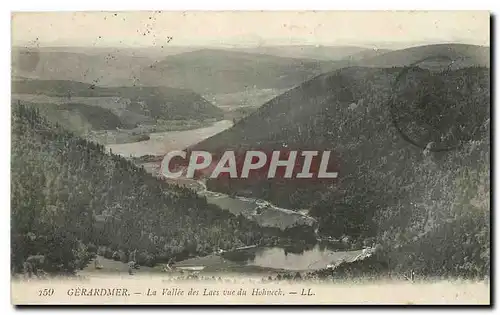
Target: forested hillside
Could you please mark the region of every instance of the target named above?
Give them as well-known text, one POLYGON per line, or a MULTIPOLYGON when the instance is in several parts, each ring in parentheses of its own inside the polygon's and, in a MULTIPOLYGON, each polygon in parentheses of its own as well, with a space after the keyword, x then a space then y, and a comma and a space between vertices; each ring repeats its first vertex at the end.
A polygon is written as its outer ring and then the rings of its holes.
MULTIPOLYGON (((136 126, 130 123, 125 119, 123 120, 110 110, 105 108, 78 103, 49 104, 43 103, 23 102, 23 104, 31 107, 35 107, 39 110, 40 114, 46 117, 50 123, 59 124, 67 130, 72 131, 79 135, 85 134, 92 130, 112 130, 118 128, 132 128, 136 126)), ((12 106, 16 106, 20 101, 12 100, 12 106)))
MULTIPOLYGON (((233 149, 240 150, 255 149, 272 150, 285 148, 289 150, 298 149, 331 150, 339 164, 340 180, 358 181, 362 179, 360 167, 370 170, 379 166, 408 168, 420 161, 426 144, 434 141, 438 142, 445 131, 451 130, 453 136, 444 140, 455 143, 483 139, 486 134, 483 124, 489 118, 489 68, 470 68, 453 71, 438 77, 423 69, 410 72, 409 77, 393 91, 393 83, 404 68, 375 69, 371 68, 346 68, 338 71, 320 76, 270 101, 259 110, 239 122, 235 126, 200 143, 192 148, 213 151, 233 149), (412 113, 411 108, 417 107, 419 98, 427 98, 424 94, 432 95, 432 102, 443 101, 442 107, 449 107, 449 113, 438 120, 444 130, 422 135, 413 135, 423 147, 416 148, 404 139, 394 126, 390 103, 391 97, 395 98, 397 113, 412 113), (399 156, 407 156, 412 158, 400 160, 399 156), (444 86, 439 86, 438 82, 446 82, 444 86), (456 128, 461 124, 462 131, 456 128), (386 160, 380 162, 376 157, 386 160)), ((294 194, 293 181, 288 181, 285 186, 266 181, 265 185, 254 185, 255 196, 273 200, 286 206, 305 207, 317 198, 309 194, 294 194)), ((234 192, 249 185, 249 181, 234 180, 230 189, 234 192)), ((436 122, 441 114, 437 107, 429 113, 436 122)), ((409 117, 401 116, 399 124, 410 124, 409 117)), ((318 187, 307 185, 306 189, 314 193, 318 187)), ((215 188, 218 183, 211 181, 215 188)))
POLYGON ((273 201, 286 207, 310 208, 310 214, 318 218, 320 223, 320 233, 336 237, 346 235, 361 239, 374 236, 390 253, 393 268, 414 268, 425 273, 483 275, 489 272, 490 160, 490 77, 488 68, 474 67, 435 73, 423 68, 389 68, 383 69, 353 67, 322 75, 274 99, 233 127, 197 145, 194 149, 222 150, 275 149, 299 149, 331 150, 338 161, 339 178, 329 183, 273 180, 258 183, 241 180, 209 181, 208 189, 236 193, 251 190, 253 196, 273 201), (408 70, 403 81, 399 75, 408 70), (396 124, 402 128, 405 134, 398 131, 396 124))
POLYGON ((11 199, 12 266, 14 272, 21 270, 23 261, 30 255, 47 255, 46 271, 61 272, 71 272, 87 263, 90 253, 98 251, 110 257, 116 251, 126 262, 129 252, 138 249, 138 263, 148 264, 210 253, 219 248, 226 249, 255 244, 268 244, 278 241, 284 234, 277 229, 263 228, 241 216, 237 217, 210 204, 188 189, 170 185, 148 174, 141 168, 119 156, 107 153, 102 145, 84 140, 56 125, 51 124, 33 107, 21 104, 13 106, 12 130, 11 199))

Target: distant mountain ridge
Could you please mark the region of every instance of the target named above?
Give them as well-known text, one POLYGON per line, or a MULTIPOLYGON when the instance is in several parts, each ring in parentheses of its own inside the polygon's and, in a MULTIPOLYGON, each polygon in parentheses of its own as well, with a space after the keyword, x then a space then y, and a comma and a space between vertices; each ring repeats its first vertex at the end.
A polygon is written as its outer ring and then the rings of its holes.
POLYGON ((234 50, 261 54, 265 54, 284 57, 299 58, 311 59, 327 61, 339 61, 354 55, 362 54, 364 52, 374 51, 373 49, 359 46, 349 46, 333 45, 329 46, 323 45, 283 45, 279 46, 264 46, 248 48, 234 48, 234 50))
POLYGON ((12 49, 12 75, 26 77, 34 79, 57 80, 68 80, 82 82, 104 86, 109 86, 132 85, 137 83, 137 77, 142 67, 147 65, 155 60, 150 58, 110 52, 95 54, 89 54, 80 52, 54 51, 46 51, 34 48, 32 49, 12 49))
POLYGON ((277 89, 290 88, 303 82, 323 72, 330 70, 333 66, 332 62, 309 59, 302 59, 236 51, 209 49, 202 49, 194 51, 168 56, 163 60, 144 68, 141 77, 142 84, 151 84, 151 82, 162 82, 162 85, 189 88, 199 93, 229 93, 243 91, 247 89, 260 88, 264 89, 273 88, 277 89))
POLYGON ((433 45, 425 45, 387 52, 383 54, 369 58, 366 58, 360 61, 359 66, 385 67, 386 66, 406 66, 421 59, 434 56, 445 56, 450 59, 455 60, 459 64, 454 67, 462 67, 475 66, 490 67, 490 47, 464 44, 435 44, 433 45))

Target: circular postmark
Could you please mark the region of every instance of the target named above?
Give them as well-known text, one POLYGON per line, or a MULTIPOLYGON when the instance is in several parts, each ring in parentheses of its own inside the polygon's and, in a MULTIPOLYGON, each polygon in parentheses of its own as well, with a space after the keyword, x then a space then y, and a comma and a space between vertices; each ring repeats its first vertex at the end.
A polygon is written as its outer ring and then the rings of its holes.
POLYGON ((466 142, 473 139, 488 116, 489 92, 486 85, 489 85, 489 77, 485 81, 483 68, 475 67, 461 68, 456 66, 462 61, 460 60, 440 55, 425 58, 406 66, 397 75, 392 85, 392 95, 389 101, 389 105, 392 122, 403 139, 420 148, 435 152, 454 150, 459 148, 466 142))

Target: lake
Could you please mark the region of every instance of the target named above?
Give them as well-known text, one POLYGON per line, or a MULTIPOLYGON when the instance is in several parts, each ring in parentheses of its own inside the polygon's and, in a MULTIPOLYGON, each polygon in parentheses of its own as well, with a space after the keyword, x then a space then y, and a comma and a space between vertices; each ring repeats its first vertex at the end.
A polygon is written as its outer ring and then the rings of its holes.
POLYGON ((226 120, 221 120, 208 127, 181 131, 171 131, 155 133, 150 133, 150 139, 145 141, 120 144, 114 144, 106 145, 107 150, 111 149, 114 154, 118 154, 127 157, 139 157, 145 155, 163 155, 172 150, 182 150, 201 141, 227 129, 233 125, 232 121, 226 120))
MULTIPOLYGON (((176 263, 174 267, 185 268, 204 266, 203 272, 232 271, 262 271, 277 270, 300 271, 312 271, 327 268, 328 265, 337 264, 342 261, 353 261, 359 258, 363 255, 363 250, 346 251, 339 251, 322 244, 317 244, 307 249, 303 249, 299 250, 290 248, 272 247, 256 247, 248 249, 232 251, 224 253, 192 258, 176 263)), ((365 249, 365 253, 370 252, 365 249)))
POLYGON ((216 204, 221 208, 229 211, 236 215, 241 214, 258 223, 262 226, 277 227, 281 229, 296 225, 306 225, 313 226, 316 224, 316 220, 305 213, 278 207, 266 201, 252 198, 239 197, 237 196, 233 197, 225 194, 204 190, 206 191, 199 192, 200 195, 204 195, 209 203, 216 204))

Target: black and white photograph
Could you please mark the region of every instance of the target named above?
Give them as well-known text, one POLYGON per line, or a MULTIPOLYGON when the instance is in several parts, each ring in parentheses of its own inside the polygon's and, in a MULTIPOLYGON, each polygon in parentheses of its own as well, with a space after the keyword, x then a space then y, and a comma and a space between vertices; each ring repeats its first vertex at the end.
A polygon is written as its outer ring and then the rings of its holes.
POLYGON ((490 305, 491 263, 491 138, 490 11, 45 11, 11 13, 11 44, 10 251, 11 303, 15 305, 103 305, 107 304, 204 305, 313 305, 436 305, 490 305))

